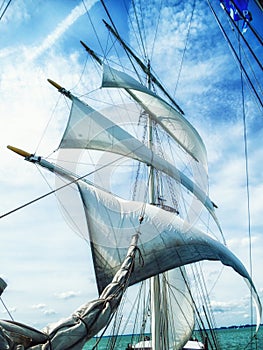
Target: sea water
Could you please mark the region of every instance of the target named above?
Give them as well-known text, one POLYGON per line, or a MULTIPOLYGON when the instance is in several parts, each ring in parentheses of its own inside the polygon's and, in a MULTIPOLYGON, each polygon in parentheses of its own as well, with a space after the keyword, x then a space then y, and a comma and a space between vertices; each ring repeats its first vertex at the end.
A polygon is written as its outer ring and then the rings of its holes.
MULTIPOLYGON (((255 329, 251 327, 229 328, 222 328, 215 331, 216 337, 218 341, 220 350, 263 350, 263 326, 261 326, 257 335, 257 339, 253 339, 251 343, 251 337, 255 329)), ((112 339, 109 337, 102 337, 97 346, 95 346, 97 339, 96 338, 92 339, 85 345, 84 350, 102 350, 107 349, 107 346, 112 339)), ((132 342, 131 339, 132 339, 131 335, 127 335, 123 336, 116 337, 116 346, 113 348, 116 350, 125 350, 128 344, 132 342)))

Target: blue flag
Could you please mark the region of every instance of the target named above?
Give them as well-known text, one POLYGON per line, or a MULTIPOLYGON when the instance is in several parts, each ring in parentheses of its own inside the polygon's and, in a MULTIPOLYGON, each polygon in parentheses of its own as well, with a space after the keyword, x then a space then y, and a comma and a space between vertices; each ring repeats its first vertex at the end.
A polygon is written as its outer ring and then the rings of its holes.
POLYGON ((233 0, 235 1, 227 0, 223 0, 225 1, 220 1, 220 2, 222 6, 227 12, 234 21, 238 21, 241 20, 243 21, 242 30, 243 34, 247 29, 247 21, 251 21, 252 20, 252 16, 249 10, 248 9, 248 0, 233 0))

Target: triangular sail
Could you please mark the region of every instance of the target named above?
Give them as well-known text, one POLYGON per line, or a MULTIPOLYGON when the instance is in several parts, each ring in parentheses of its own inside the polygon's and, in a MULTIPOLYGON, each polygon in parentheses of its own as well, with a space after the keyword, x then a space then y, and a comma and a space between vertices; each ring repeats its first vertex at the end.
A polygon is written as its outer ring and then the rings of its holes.
POLYGON ((259 326, 261 311, 261 304, 253 283, 247 271, 239 259, 225 246, 207 234, 189 225, 177 216, 154 206, 140 202, 128 201, 119 198, 104 191, 84 183, 79 183, 79 188, 85 209, 88 225, 98 288, 102 290, 119 267, 124 256, 129 239, 136 230, 140 229, 140 240, 138 246, 142 254, 144 263, 142 268, 136 268, 130 280, 130 284, 136 283, 159 273, 188 264, 203 260, 221 261, 224 265, 232 267, 236 272, 245 278, 251 289, 257 308, 257 321, 259 326), (141 214, 142 208, 144 208, 144 219, 140 227, 138 219, 141 214))

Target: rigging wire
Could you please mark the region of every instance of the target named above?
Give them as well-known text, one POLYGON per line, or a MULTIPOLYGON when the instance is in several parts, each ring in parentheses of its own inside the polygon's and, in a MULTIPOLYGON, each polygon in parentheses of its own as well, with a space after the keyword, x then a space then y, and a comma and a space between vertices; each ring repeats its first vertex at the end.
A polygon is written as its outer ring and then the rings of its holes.
MULTIPOLYGON (((108 10, 104 1, 105 0, 100 0, 107 15, 118 37, 119 37, 118 31, 110 14, 108 10)), ((140 77, 140 76, 129 54, 128 53, 127 49, 124 46, 124 49, 131 64, 138 77, 140 77)), ((106 27, 108 28, 107 25, 106 27)), ((105 21, 104 22, 105 24, 105 21)))
POLYGON ((155 46, 156 39, 157 37, 158 31, 161 15, 161 10, 163 5, 163 1, 161 1, 159 9, 159 14, 156 26, 156 28, 153 41, 151 53, 149 56, 150 59, 152 60, 153 55, 155 46))
MULTIPOLYGON (((51 122, 55 114, 55 111, 59 103, 59 100, 60 102, 62 96, 60 94, 54 107, 50 117, 43 131, 41 136, 35 149, 35 153, 37 153, 38 150, 42 141, 45 136, 51 122)), ((66 103, 69 109, 70 109, 69 104, 68 106, 68 102, 66 98, 64 98, 66 101, 66 103)))
MULTIPOLYGON (((69 218, 74 230, 78 235, 88 243, 89 243, 89 239, 85 237, 85 236, 84 232, 82 235, 81 231, 82 231, 77 223, 70 214, 66 207, 62 202, 59 197, 55 194, 56 198, 63 209, 69 218)), ((37 166, 37 168, 42 178, 43 178, 50 190, 52 190, 52 188, 50 184, 48 182, 46 178, 40 169, 41 168, 37 166)), ((65 183, 65 179, 64 179, 60 176, 59 178, 65 183)))
POLYGON ((256 97, 259 104, 260 104, 261 108, 263 108, 263 102, 260 97, 255 88, 243 64, 240 60, 237 53, 232 44, 223 27, 220 21, 211 4, 210 0, 207 0, 209 6, 211 11, 214 16, 217 23, 222 33, 230 48, 230 50, 238 64, 238 68, 242 71, 245 76, 247 81, 250 88, 253 92, 255 97, 256 97))
MULTIPOLYGON (((211 346, 212 348, 212 342, 207 331, 207 327, 205 325, 199 309, 193 295, 193 293, 191 289, 186 276, 182 268, 180 267, 179 267, 181 274, 186 286, 195 310, 197 316, 197 320, 199 324, 199 327, 205 334, 209 343, 211 346)), ((194 284, 198 285, 197 283, 194 284)), ((194 276, 195 278, 195 273, 194 276)))
MULTIPOLYGON (((251 279, 253 274, 252 259, 252 243, 251 226, 251 222, 250 199, 250 187, 249 178, 248 155, 248 151, 247 132, 246 113, 245 108, 244 87, 242 70, 241 69, 240 75, 241 87, 242 109, 243 132, 244 153, 245 157, 245 170, 246 182, 245 186, 246 186, 247 209, 248 228, 249 250, 249 263, 250 273, 251 279)), ((253 324, 253 300, 252 287, 251 285, 250 294, 250 308, 251 324, 253 324)), ((253 337, 253 332, 251 327, 251 340, 253 337)), ((240 61, 241 59, 241 49, 239 52, 240 56, 240 61)))
POLYGON ((94 33, 96 37, 96 41, 97 41, 99 45, 101 50, 104 54, 105 55, 104 49, 102 45, 100 40, 99 39, 97 32, 92 20, 88 10, 85 4, 85 0, 82 0, 82 2, 85 8, 87 16, 88 16, 89 20, 90 23, 93 29, 94 33))
MULTIPOLYGON (((103 165, 97 169, 94 170, 81 176, 77 177, 74 179, 65 184, 60 186, 55 189, 48 192, 42 195, 37 197, 32 200, 25 203, 1 215, 0 214, 0 219, 1 219, 13 213, 30 205, 52 194, 65 188, 70 185, 75 184, 79 181, 82 180, 100 170, 101 170, 109 165, 111 165, 116 162, 117 162, 124 157, 122 156, 119 157, 113 160, 108 163, 103 165)), ((125 155, 127 156, 129 153, 125 155)))
POLYGON ((243 13, 240 9, 236 2, 233 0, 232 0, 233 4, 237 10, 239 15, 246 23, 246 24, 252 32, 262 46, 263 46, 263 41, 261 36, 259 35, 250 22, 243 14, 243 13))
POLYGON ((14 321, 14 319, 11 314, 9 310, 3 300, 1 296, 0 297, 1 303, 2 303, 11 320, 14 321))
POLYGON ((142 50, 143 52, 143 57, 147 58, 146 47, 145 49, 144 41, 146 41, 147 40, 143 40, 142 35, 142 31, 144 31, 143 21, 142 20, 142 25, 143 27, 141 28, 139 21, 138 15, 134 1, 135 0, 132 0, 132 4, 135 17, 137 25, 139 36, 140 41, 142 50))
MULTIPOLYGON (((250 53, 254 59, 254 61, 263 72, 263 66, 259 59, 246 39, 239 27, 227 11, 225 11, 228 16, 229 23, 231 27, 232 30, 236 36, 236 39, 238 43, 238 49, 240 52, 242 48, 242 50, 243 54, 252 73, 254 80, 258 87, 258 88, 262 95, 263 93, 261 84, 257 77, 257 76, 253 68, 245 51, 241 45, 240 40, 241 37, 250 53)), ((239 52, 239 57, 241 57, 241 55, 239 52)), ((258 104, 256 99, 255 102, 258 104)))
MULTIPOLYGON (((249 51, 253 57, 254 57, 255 61, 261 69, 262 71, 263 69, 263 64, 262 64, 253 50, 251 46, 246 39, 239 27, 227 11, 225 11, 232 25, 234 25, 235 29, 237 30, 239 34, 239 38, 241 37, 245 43, 249 51)), ((239 46, 240 48, 240 43, 239 46)))
MULTIPOLYGON (((243 133, 244 150, 245 160, 246 191, 247 201, 248 232, 249 240, 249 256, 250 276, 252 276, 252 249, 251 226, 250 199, 250 192, 248 160, 248 152, 247 131, 246 114, 245 109, 244 86, 244 75, 248 81, 250 86, 262 107, 263 107, 263 104, 252 83, 250 79, 242 62, 241 55, 241 45, 240 38, 242 37, 248 48, 251 53, 252 53, 255 60, 262 70, 262 66, 253 51, 247 42, 242 33, 236 24, 230 16, 229 17, 232 23, 238 31, 238 48, 239 50, 237 54, 227 35, 223 28, 223 27, 213 9, 209 0, 207 0, 211 10, 214 15, 219 26, 226 40, 229 45, 234 56, 239 66, 240 73, 241 87, 242 109, 243 133)), ((252 291, 251 289, 250 298, 250 303, 251 325, 253 322, 253 308, 252 291)), ((245 18, 238 8, 239 13, 249 26, 252 29, 249 22, 245 18)), ((245 348, 250 344, 252 344, 252 339, 247 346, 245 348)), ((251 335, 251 339, 254 337, 251 335)), ((236 5, 233 0, 234 5, 236 5)))
MULTIPOLYGON (((215 331, 216 325, 215 319, 212 308, 210 303, 209 296, 206 286, 206 283, 201 263, 197 264, 191 265, 192 275, 194 279, 194 283, 196 288, 199 307, 198 309, 202 309, 204 314, 205 314, 205 319, 207 324, 206 328, 208 328, 210 332, 211 340, 209 336, 209 339, 210 344, 213 342, 215 346, 216 350, 220 348, 218 339, 215 331)), ((196 308, 198 307, 197 305, 196 308)))
POLYGON ((199 276, 201 276, 201 281, 200 285, 202 286, 201 288, 204 302, 203 303, 203 309, 211 332, 216 348, 219 348, 219 344, 216 332, 215 331, 216 326, 216 322, 214 314, 212 308, 209 308, 208 305, 211 305, 210 300, 209 294, 207 288, 207 286, 205 282, 205 278, 202 267, 200 262, 197 266, 199 265, 199 276))
MULTIPOLYGON (((1 15, 0 14, 0 19, 1 21, 8 8, 9 7, 12 0, 9 0, 1 15)), ((5 1, 3 1, 1 6, 0 11, 1 11, 5 1)))
POLYGON ((192 10, 189 23, 184 47, 183 53, 181 59, 180 65, 179 67, 177 79, 175 83, 175 86, 173 96, 175 96, 178 86, 182 70, 183 66, 184 59, 186 52, 188 41, 191 29, 192 22, 195 9, 196 4, 196 0, 194 0, 192 8, 192 10))

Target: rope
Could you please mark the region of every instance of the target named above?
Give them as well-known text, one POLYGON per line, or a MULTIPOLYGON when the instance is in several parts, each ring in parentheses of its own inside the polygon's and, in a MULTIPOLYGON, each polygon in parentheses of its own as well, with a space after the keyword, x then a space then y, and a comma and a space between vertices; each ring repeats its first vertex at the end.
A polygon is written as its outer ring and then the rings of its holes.
MULTIPOLYGON (((10 5, 10 4, 12 0, 9 0, 9 1, 3 11, 0 17, 0 21, 2 19, 5 13, 10 5)), ((1 10, 4 3, 4 0, 1 6, 1 10)))
MULTIPOLYGON (((249 249, 249 261, 250 275, 252 279, 252 247, 251 226, 251 221, 250 200, 250 188, 249 179, 248 158, 248 148, 247 135, 246 114, 245 109, 244 92, 243 75, 241 70, 241 77, 240 75, 241 83, 242 105, 242 109, 243 131, 243 138, 244 146, 245 164, 246 186, 247 204, 247 209, 248 227, 249 249)), ((253 322, 253 306, 252 285, 250 288, 250 305, 251 325, 253 322)), ((241 51, 240 53, 240 61, 241 59, 241 51)), ((252 328, 251 331, 252 333, 252 328)), ((253 334, 251 337, 252 338, 253 334)))
MULTIPOLYGON (((118 37, 120 37, 117 29, 107 8, 105 4, 104 0, 101 0, 101 2, 106 13, 108 17, 109 18, 112 25, 118 37)), ((131 64, 138 77, 139 79, 140 77, 140 76, 130 56, 126 48, 122 46, 124 49, 131 64)))
POLYGON ((211 4, 210 0, 207 0, 209 6, 211 11, 214 16, 217 23, 226 41, 227 42, 234 57, 237 62, 238 66, 238 68, 242 71, 246 78, 251 89, 258 101, 262 109, 263 107, 263 102, 260 97, 255 88, 243 64, 240 60, 238 55, 232 44, 223 27, 219 20, 219 19, 214 10, 211 4))
POLYGON ((263 45, 263 41, 261 37, 256 31, 248 20, 249 19, 245 18, 242 12, 234 0, 232 0, 233 3, 235 7, 238 11, 239 15, 246 23, 257 39, 261 45, 263 45))
POLYGON ((150 56, 149 56, 151 60, 152 60, 154 48, 156 40, 157 35, 158 33, 158 29, 160 21, 161 15, 161 11, 163 3, 163 2, 162 0, 159 8, 159 14, 156 26, 155 34, 154 36, 152 48, 150 56))
POLYGON ((262 70, 263 70, 263 66, 262 63, 261 63, 248 42, 245 37, 242 33, 242 32, 236 23, 227 11, 225 11, 225 12, 229 18, 229 21, 230 19, 232 25, 234 25, 234 26, 240 35, 239 39, 241 36, 242 38, 250 52, 261 69, 262 70))
POLYGON ((1 296, 0 299, 5 309, 12 321, 14 321, 14 319, 11 314, 9 310, 5 304, 1 296))
POLYGON ((197 0, 194 0, 193 4, 192 11, 188 27, 184 49, 182 57, 180 64, 180 67, 179 67, 177 80, 175 84, 174 93, 173 95, 175 95, 179 82, 183 65, 185 55, 187 47, 187 45, 190 33, 192 21, 195 9, 196 1, 197 0))
MULTIPOLYGON (((142 49, 143 51, 143 55, 146 59, 147 57, 147 55, 145 47, 143 38, 142 37, 142 32, 141 27, 139 23, 138 15, 136 10, 136 6, 135 5, 134 0, 132 0, 132 4, 136 20, 137 24, 138 31, 142 49)), ((143 30, 145 29, 143 28, 142 28, 143 30)))
MULTIPOLYGON (((207 337, 208 341, 211 346, 213 349, 212 342, 207 331, 207 328, 204 323, 203 319, 199 310, 197 304, 195 300, 191 289, 188 282, 187 278, 184 273, 183 269, 180 267, 179 266, 180 271, 186 286, 192 302, 193 304, 194 309, 196 313, 196 315, 199 325, 200 329, 202 329, 205 333, 207 337)), ((194 284, 197 286, 199 286, 198 282, 194 284)), ((194 278, 197 276, 193 273, 194 278)), ((198 290, 201 295, 199 288, 198 290)))
MULTIPOLYGON (((84 232, 82 235, 81 230, 77 223, 73 218, 69 212, 66 207, 55 193, 56 198, 63 209, 68 216, 75 232, 75 233, 87 242, 89 242, 89 239, 86 237, 84 232)), ((43 178, 50 190, 52 190, 52 188, 51 186, 42 172, 38 166, 37 168, 38 170, 42 178, 43 178)), ((66 183, 62 176, 58 177, 66 183)))
POLYGON ((96 29, 91 18, 88 10, 85 4, 85 2, 86 1, 82 0, 82 2, 86 10, 86 13, 89 19, 91 25, 93 29, 94 33, 96 37, 96 42, 99 43, 100 48, 103 53, 104 53, 104 50, 100 40, 99 39, 96 29))

